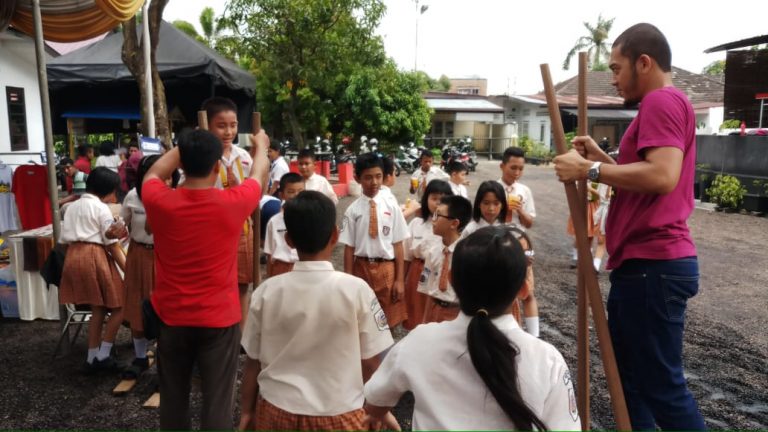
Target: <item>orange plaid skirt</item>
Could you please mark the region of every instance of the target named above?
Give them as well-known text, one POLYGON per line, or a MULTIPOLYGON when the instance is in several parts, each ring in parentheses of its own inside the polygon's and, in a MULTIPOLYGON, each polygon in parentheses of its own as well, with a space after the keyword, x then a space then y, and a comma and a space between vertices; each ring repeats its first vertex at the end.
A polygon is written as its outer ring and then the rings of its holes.
POLYGON ((278 408, 259 396, 257 401, 256 412, 256 430, 290 430, 294 431, 337 430, 355 431, 366 430, 368 429, 365 419, 366 415, 364 409, 360 409, 333 416, 311 416, 294 414, 278 408))
POLYGON ((429 296, 425 307, 423 323, 441 322, 454 320, 458 315, 460 311, 459 305, 446 307, 437 303, 433 297, 429 296))
POLYGON ((68 245, 62 272, 61 286, 59 288, 59 304, 87 304, 93 306, 100 306, 112 309, 123 308, 125 293, 122 280, 114 261, 103 245, 93 243, 77 242, 68 245))
POLYGON ((403 322, 404 329, 411 330, 423 322, 423 318, 428 296, 417 291, 419 280, 425 264, 424 260, 414 258, 411 262, 405 280, 405 299, 407 314, 407 319, 403 322))
MULTIPOLYGON (((599 221, 594 221, 594 214, 599 206, 599 201, 589 201, 587 207, 586 222, 587 220, 587 236, 591 238, 599 234, 599 221)), ((575 236, 575 231, 572 218, 569 215, 567 226, 567 233, 571 236, 575 236)))
POLYGON ((130 323, 130 329, 137 331, 143 331, 143 327, 142 310, 141 305, 143 300, 149 298, 154 286, 155 277, 154 250, 146 248, 141 244, 133 240, 131 240, 126 259, 125 286, 125 292, 124 319, 130 323))
POLYGON ((364 259, 356 259, 353 266, 353 275, 361 278, 366 281, 373 290, 381 306, 385 313, 390 329, 404 321, 407 317, 405 302, 401 300, 393 303, 392 297, 395 275, 395 261, 370 262, 364 259))
POLYGON ((238 277, 238 284, 248 284, 253 282, 253 233, 252 224, 249 217, 247 221, 248 225, 248 234, 247 236, 243 230, 241 233, 238 245, 237 261, 238 277))
POLYGON ((285 262, 280 260, 272 260, 270 273, 266 275, 269 277, 276 276, 282 274, 287 273, 293 270, 294 263, 285 262))

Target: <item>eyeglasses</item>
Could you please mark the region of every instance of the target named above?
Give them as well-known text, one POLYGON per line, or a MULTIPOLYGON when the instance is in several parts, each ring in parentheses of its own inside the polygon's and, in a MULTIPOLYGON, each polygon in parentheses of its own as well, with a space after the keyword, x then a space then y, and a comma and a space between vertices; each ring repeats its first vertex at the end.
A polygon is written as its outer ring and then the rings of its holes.
POLYGON ((457 219, 455 218, 437 213, 436 211, 432 216, 433 221, 436 221, 441 217, 451 220, 457 219))

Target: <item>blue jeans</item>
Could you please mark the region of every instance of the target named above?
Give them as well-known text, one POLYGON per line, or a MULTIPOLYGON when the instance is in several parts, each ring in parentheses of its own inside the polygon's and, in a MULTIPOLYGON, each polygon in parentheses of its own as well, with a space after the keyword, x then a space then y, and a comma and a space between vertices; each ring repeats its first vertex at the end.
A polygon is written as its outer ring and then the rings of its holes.
POLYGON ((655 430, 656 425, 665 430, 706 430, 703 418, 692 395, 689 391, 683 374, 682 355, 683 337, 686 302, 697 293, 699 276, 696 256, 673 260, 653 260, 637 259, 627 260, 610 274, 611 287, 607 306, 610 332, 633 430, 655 430))

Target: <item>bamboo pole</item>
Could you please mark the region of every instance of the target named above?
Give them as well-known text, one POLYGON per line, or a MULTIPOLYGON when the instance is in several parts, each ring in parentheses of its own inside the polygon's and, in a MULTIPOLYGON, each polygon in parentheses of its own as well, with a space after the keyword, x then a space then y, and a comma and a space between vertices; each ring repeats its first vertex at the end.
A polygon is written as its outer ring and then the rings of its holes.
MULTIPOLYGON (((579 265, 577 291, 577 399, 581 422, 582 430, 590 430, 590 363, 588 311, 588 303, 585 278, 581 267, 579 265)), ((579 52, 578 121, 578 136, 588 135, 587 98, 587 52, 579 52)), ((588 193, 586 179, 578 182, 579 200, 580 206, 579 210, 582 214, 586 214, 588 193)))
MULTIPOLYGON (((260 208, 258 204, 252 215, 253 227, 253 284, 254 289, 261 283, 260 261, 261 244, 260 241, 260 227, 261 223, 260 208)), ((261 116, 260 112, 252 112, 252 132, 254 135, 259 133, 261 129, 261 116)), ((263 195, 265 194, 266 188, 266 178, 263 177, 259 181, 263 195)), ((255 148, 250 154, 255 158, 255 148)))
POLYGON ((207 113, 205 110, 201 110, 197 112, 198 116, 198 128, 204 130, 208 130, 208 124, 207 113))
MULTIPOLYGON (((585 212, 579 211, 578 193, 575 183, 564 183, 565 190, 576 236, 579 261, 579 270, 584 276, 595 326, 608 388, 612 404, 617 430, 631 430, 631 426, 611 340, 596 273, 593 268, 593 264, 589 258, 591 254, 587 240, 585 212)), ((556 145, 558 154, 563 154, 567 152, 567 148, 561 118, 548 64, 540 65, 551 123, 552 130, 556 145)))

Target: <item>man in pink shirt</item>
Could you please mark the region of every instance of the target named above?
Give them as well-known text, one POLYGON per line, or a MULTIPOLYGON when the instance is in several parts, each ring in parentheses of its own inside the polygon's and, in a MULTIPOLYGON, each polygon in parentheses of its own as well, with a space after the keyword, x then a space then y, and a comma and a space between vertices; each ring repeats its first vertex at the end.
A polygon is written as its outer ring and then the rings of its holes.
POLYGON ((574 150, 555 159, 556 173, 561 181, 568 182, 588 178, 614 187, 616 191, 607 219, 606 230, 611 286, 608 302, 609 326, 633 429, 701 430, 706 428, 696 403, 687 387, 682 365, 682 347, 686 301, 697 293, 699 277, 696 250, 687 225, 687 220, 693 208, 693 182, 696 155, 695 138, 695 114, 686 96, 672 85, 670 48, 663 34, 651 24, 638 24, 626 30, 614 41, 609 66, 613 73, 613 84, 628 106, 640 104, 638 113, 621 140, 617 165, 588 135, 573 139, 574 150))

